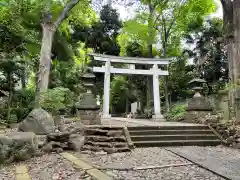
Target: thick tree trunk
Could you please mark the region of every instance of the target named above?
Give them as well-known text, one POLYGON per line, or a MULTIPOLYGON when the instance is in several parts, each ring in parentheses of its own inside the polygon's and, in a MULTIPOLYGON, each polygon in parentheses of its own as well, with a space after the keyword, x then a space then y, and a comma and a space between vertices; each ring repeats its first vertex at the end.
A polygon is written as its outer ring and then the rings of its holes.
POLYGON ((238 0, 234 0, 233 3, 233 14, 234 32, 234 38, 233 59, 233 74, 234 84, 236 85, 235 94, 235 103, 234 101, 235 107, 236 119, 239 124, 240 122, 240 83, 240 1, 238 0))
MULTIPOLYGON (((234 83, 234 74, 233 70, 234 54, 234 35, 233 30, 234 32, 233 25, 233 3, 229 0, 221 0, 221 1, 223 8, 223 17, 224 23, 225 39, 225 43, 227 47, 228 60, 229 78, 230 83, 234 83)), ((234 118, 232 117, 235 116, 235 113, 234 89, 230 89, 229 92, 229 106, 230 118, 234 118), (234 112, 232 112, 233 110, 234 112)))
POLYGON ((234 84, 235 88, 229 92, 230 104, 230 108, 231 106, 234 110, 237 122, 239 123, 240 121, 240 91, 239 87, 240 83, 240 34, 240 1, 238 0, 221 0, 223 7, 223 11, 225 34, 228 55, 229 69, 229 77, 230 81, 234 84))
POLYGON ((41 50, 40 55, 40 59, 38 76, 37 89, 36 88, 35 104, 36 108, 39 107, 39 102, 41 97, 41 93, 47 90, 48 88, 49 78, 51 63, 51 56, 52 44, 54 36, 56 29, 54 25, 49 23, 46 23, 42 24, 42 31, 43 33, 41 50))

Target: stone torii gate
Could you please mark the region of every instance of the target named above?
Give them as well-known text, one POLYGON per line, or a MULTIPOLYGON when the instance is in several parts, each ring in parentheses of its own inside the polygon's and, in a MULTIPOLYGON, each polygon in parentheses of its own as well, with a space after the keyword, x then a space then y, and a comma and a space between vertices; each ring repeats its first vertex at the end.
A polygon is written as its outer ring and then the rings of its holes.
POLYGON ((105 66, 99 67, 94 66, 93 68, 93 72, 100 72, 105 74, 104 77, 104 87, 103 108, 103 112, 102 119, 110 119, 111 115, 109 114, 110 94, 110 77, 111 73, 118 74, 124 74, 129 75, 127 74, 142 75, 152 75, 153 77, 153 84, 154 106, 154 114, 152 118, 155 120, 160 120, 164 119, 162 117, 160 104, 159 85, 159 76, 166 76, 169 74, 168 71, 159 69, 157 65, 168 65, 169 63, 173 58, 156 59, 156 58, 123 57, 106 55, 91 53, 89 55, 95 58, 93 60, 105 62, 105 66), (135 69, 135 64, 144 64, 153 65, 151 66, 153 67, 148 70, 140 69, 135 69), (130 68, 116 68, 112 66, 111 67, 111 63, 119 63, 128 64, 130 68))

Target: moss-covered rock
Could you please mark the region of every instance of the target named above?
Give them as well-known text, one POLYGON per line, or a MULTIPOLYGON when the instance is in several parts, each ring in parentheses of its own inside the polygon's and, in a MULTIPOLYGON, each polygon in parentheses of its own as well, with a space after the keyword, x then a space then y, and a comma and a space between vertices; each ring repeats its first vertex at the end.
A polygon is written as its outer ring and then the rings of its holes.
POLYGON ((37 152, 38 148, 38 143, 37 138, 35 134, 31 132, 11 132, 0 136, 0 163, 9 163, 14 161, 15 160, 26 160, 32 157, 37 152))

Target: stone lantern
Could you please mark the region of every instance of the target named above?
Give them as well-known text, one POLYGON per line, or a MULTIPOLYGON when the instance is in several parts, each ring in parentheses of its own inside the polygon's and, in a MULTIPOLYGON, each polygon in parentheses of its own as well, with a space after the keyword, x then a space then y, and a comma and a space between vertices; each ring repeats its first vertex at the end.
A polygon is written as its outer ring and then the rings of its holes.
POLYGON ((206 81, 202 79, 197 78, 190 81, 189 84, 193 85, 194 95, 188 102, 186 109, 187 112, 185 117, 185 121, 190 122, 199 122, 200 119, 203 118, 210 113, 212 113, 213 109, 209 101, 206 100, 204 96, 201 95, 202 85, 204 83, 206 83, 206 81))
POLYGON ((87 90, 83 95, 79 102, 75 104, 75 107, 77 111, 77 115, 85 125, 92 125, 101 124, 101 122, 99 114, 100 107, 101 106, 97 105, 97 102, 92 92, 92 90, 94 86, 95 76, 92 72, 91 68, 88 68, 86 72, 81 77, 84 86, 87 90))

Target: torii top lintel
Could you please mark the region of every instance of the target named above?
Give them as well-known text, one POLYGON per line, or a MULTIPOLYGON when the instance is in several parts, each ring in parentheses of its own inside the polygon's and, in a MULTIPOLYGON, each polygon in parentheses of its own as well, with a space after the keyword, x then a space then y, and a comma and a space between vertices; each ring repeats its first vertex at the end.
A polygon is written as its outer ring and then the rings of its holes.
POLYGON ((167 65, 171 62, 170 61, 174 59, 175 58, 149 58, 131 57, 125 57, 115 56, 92 53, 87 54, 94 57, 94 60, 100 61, 111 62, 115 62, 129 64, 152 64, 163 65, 167 65))

